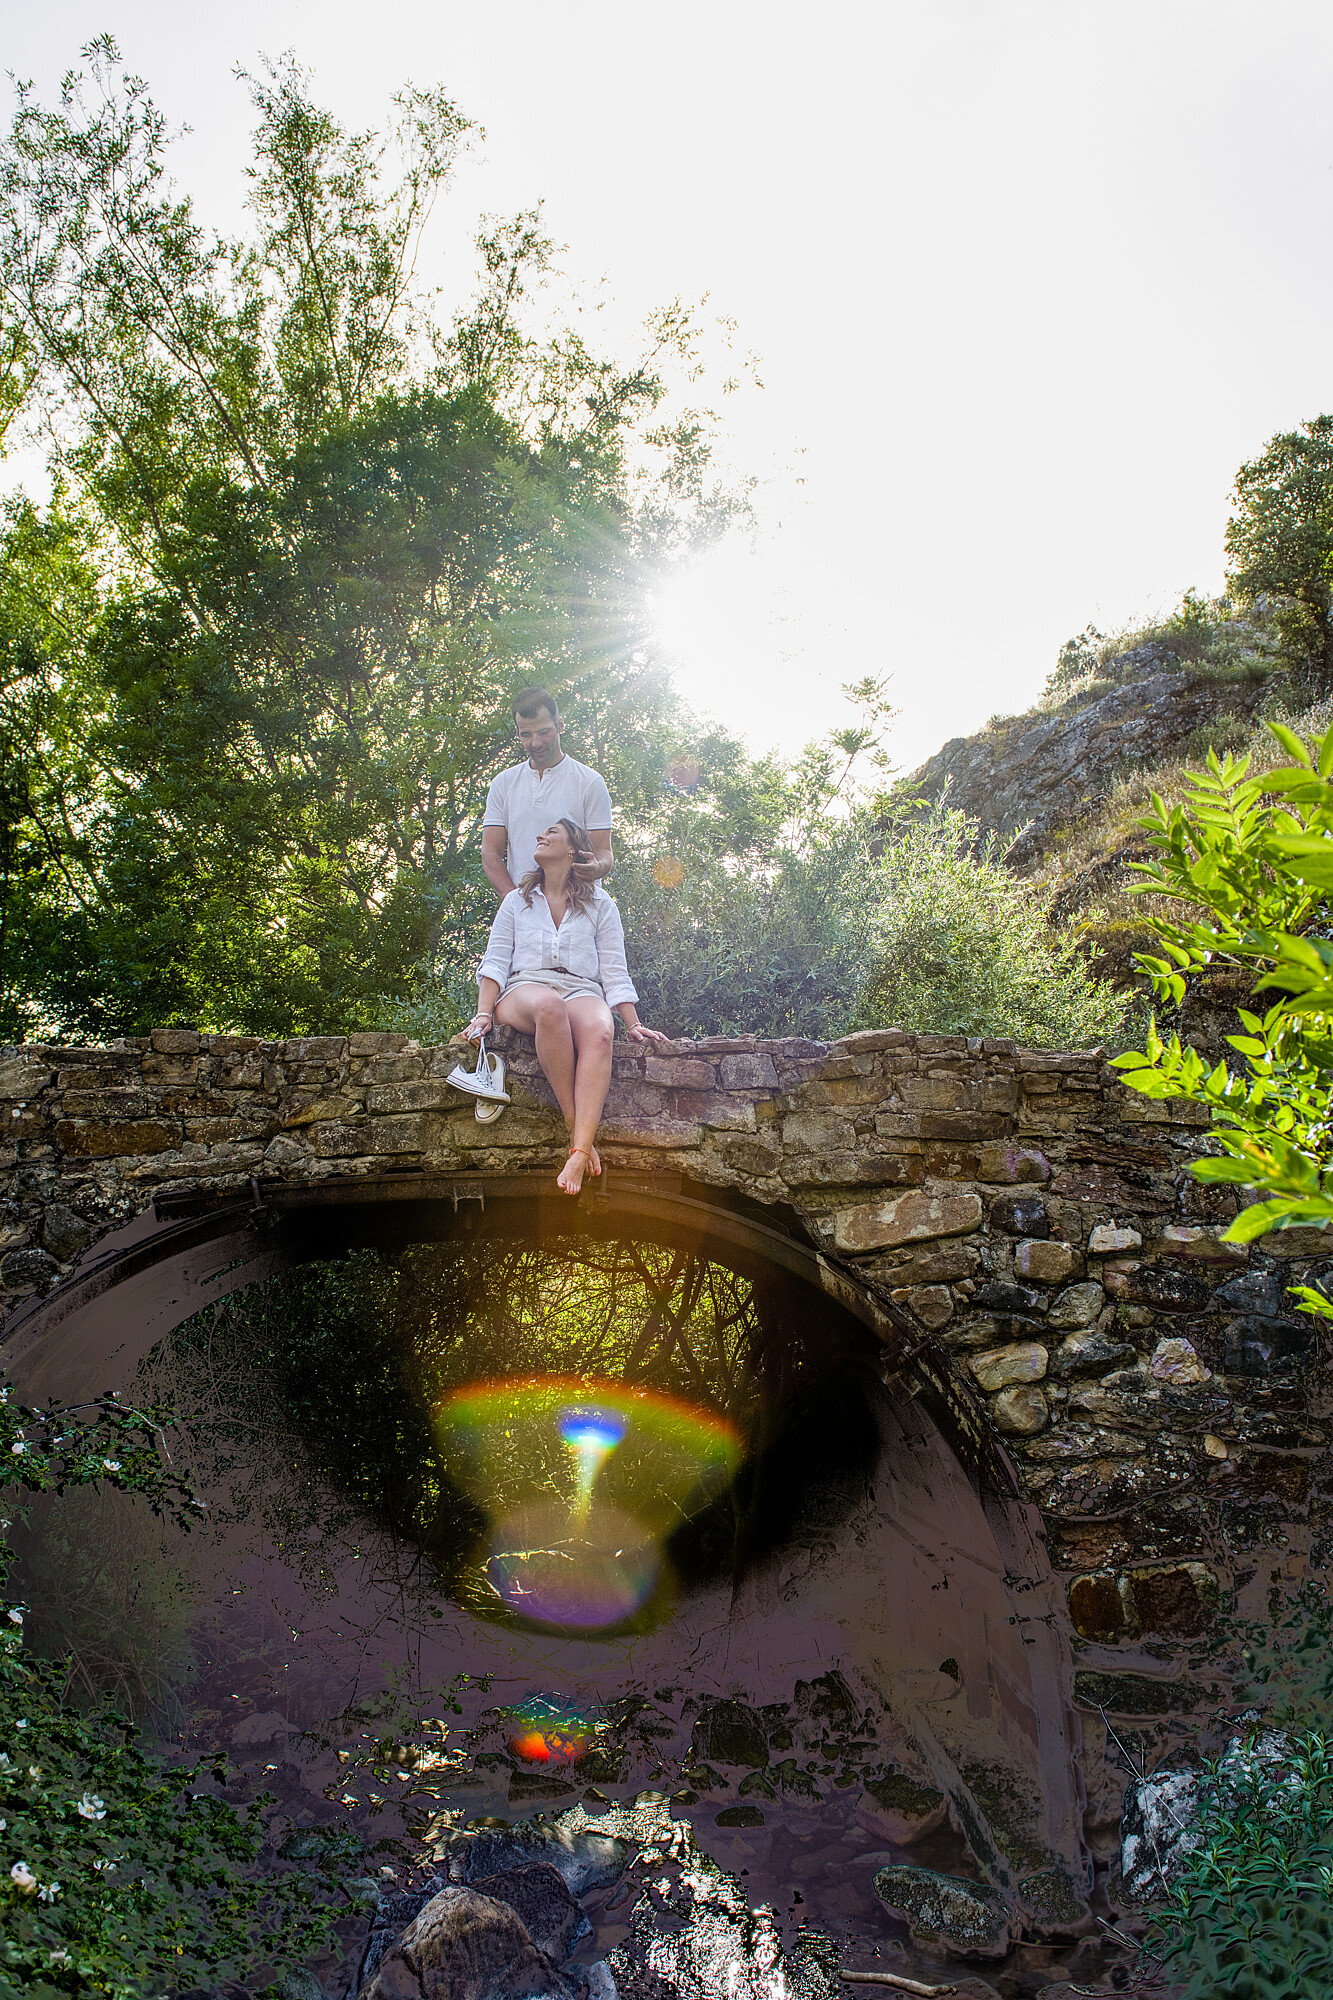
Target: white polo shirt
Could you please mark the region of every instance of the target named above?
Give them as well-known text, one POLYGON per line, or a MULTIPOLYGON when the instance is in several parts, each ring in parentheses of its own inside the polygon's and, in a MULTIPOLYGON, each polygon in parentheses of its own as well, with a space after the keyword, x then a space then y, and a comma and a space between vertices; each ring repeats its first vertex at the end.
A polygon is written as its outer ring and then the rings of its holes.
POLYGON ((597 772, 565 753, 558 764, 543 772, 534 770, 528 760, 502 772, 490 784, 483 825, 507 829, 507 868, 516 886, 535 865, 535 839, 558 819, 567 818, 588 832, 611 829, 613 823, 610 797, 605 781, 597 772))

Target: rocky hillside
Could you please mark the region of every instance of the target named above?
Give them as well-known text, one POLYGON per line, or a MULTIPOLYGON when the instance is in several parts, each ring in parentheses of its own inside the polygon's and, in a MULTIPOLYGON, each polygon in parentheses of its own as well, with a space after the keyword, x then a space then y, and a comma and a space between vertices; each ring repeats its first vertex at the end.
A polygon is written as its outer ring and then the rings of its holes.
MULTIPOLYGON (((1138 823, 1156 791, 1168 799, 1182 795, 1190 767, 1202 765, 1209 749, 1250 754, 1257 768, 1286 760, 1263 721, 1276 714, 1306 734, 1325 728, 1333 718, 1333 702, 1295 684, 1263 608, 1243 620, 1214 614, 1229 607, 1193 605, 1190 617, 1116 645, 1070 642, 1041 702, 1022 715, 993 718, 978 734, 949 742, 902 786, 908 796, 944 798, 1002 846, 1004 860, 1043 896, 1056 927, 1076 926, 1089 943, 1093 970, 1118 987, 1143 990, 1134 955, 1151 946, 1143 898, 1130 894, 1133 864, 1149 857, 1148 838, 1138 823)), ((1246 988, 1220 967, 1216 977, 1193 988, 1175 1025, 1200 1049, 1221 1054, 1246 988)))
POLYGON ((1201 759, 1208 747, 1235 748, 1251 733, 1255 718, 1274 690, 1276 661, 1259 628, 1234 620, 1210 628, 1211 645, 1155 637, 1093 662, 1073 685, 1062 689, 1056 675, 1042 703, 1022 715, 993 718, 976 736, 952 739, 907 782, 916 795, 947 800, 1006 846, 1006 861, 1027 874, 1052 850, 1057 835, 1094 819, 1129 773, 1201 759))

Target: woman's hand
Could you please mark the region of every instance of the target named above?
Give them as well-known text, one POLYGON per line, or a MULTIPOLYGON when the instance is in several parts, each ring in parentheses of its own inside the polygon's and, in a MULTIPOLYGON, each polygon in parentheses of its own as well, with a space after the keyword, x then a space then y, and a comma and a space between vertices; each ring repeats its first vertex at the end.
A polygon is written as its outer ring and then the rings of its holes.
POLYGON ((657 1046, 671 1042, 671 1038, 662 1032, 649 1028, 640 1022, 626 1023, 626 1037, 632 1043, 657 1046))
POLYGON ((491 1030, 494 1022, 494 1012, 479 1011, 468 1024, 464 1031, 464 1038, 470 1042, 478 1041, 491 1030))

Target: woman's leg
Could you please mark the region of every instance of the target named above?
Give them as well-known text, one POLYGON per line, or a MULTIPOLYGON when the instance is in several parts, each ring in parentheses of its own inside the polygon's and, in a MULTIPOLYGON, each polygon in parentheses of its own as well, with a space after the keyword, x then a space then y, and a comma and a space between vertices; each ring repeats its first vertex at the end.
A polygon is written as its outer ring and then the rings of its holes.
POLYGON ((571 1135, 575 1118, 575 1049, 570 1020, 563 998, 551 988, 534 984, 517 986, 504 994, 496 1005, 496 1020, 534 1036, 539 1063, 553 1090, 571 1135))
POLYGON ((594 995, 584 993, 565 1002, 575 1048, 574 1096, 574 1117, 571 1134, 574 1149, 557 1183, 571 1194, 580 1191, 586 1164, 595 1158, 593 1144, 610 1084, 615 1024, 605 1001, 594 995))

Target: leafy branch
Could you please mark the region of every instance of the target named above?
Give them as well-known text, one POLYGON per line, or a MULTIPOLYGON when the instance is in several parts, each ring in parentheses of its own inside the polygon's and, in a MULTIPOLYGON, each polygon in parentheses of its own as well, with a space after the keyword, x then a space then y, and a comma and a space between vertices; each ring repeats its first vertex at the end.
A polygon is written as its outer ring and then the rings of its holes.
MULTIPOLYGON (((1215 1155, 1191 1163, 1190 1172, 1204 1183, 1230 1183, 1254 1195, 1225 1232, 1229 1241, 1250 1242, 1272 1229, 1303 1224, 1324 1227, 1333 1219, 1333 940, 1328 935, 1328 894, 1333 888, 1333 727, 1310 750, 1289 728, 1268 725, 1292 763, 1251 778, 1248 758, 1208 756, 1206 771, 1192 774, 1185 801, 1170 807, 1154 793, 1152 813, 1141 821, 1157 851, 1152 860, 1136 865, 1136 891, 1167 899, 1167 909, 1149 918, 1163 955, 1139 957, 1159 1000, 1180 1007, 1191 985, 1223 965, 1252 972, 1255 991, 1278 995, 1265 1014, 1239 1010, 1243 1033, 1226 1038, 1242 1062, 1208 1064, 1176 1034, 1164 1042, 1154 1021, 1143 1048, 1114 1058, 1127 1086, 1154 1100, 1184 1099, 1205 1105, 1212 1114, 1215 1155)), ((1333 1308, 1311 1287, 1299 1291, 1302 1309, 1333 1319, 1333 1308)))

